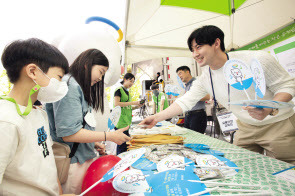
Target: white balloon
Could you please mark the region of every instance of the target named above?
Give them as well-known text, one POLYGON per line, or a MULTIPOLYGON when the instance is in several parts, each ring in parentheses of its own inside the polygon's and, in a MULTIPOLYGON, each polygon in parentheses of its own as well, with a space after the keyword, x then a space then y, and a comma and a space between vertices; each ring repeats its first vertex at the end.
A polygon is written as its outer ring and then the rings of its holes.
POLYGON ((70 33, 65 34, 64 38, 59 37, 53 41, 53 45, 54 45, 64 54, 71 65, 76 58, 83 52, 86 50, 95 48, 101 51, 107 58, 109 62, 109 68, 105 75, 104 82, 106 87, 114 85, 119 79, 121 72, 121 67, 120 63, 121 59, 121 51, 118 43, 116 39, 111 35, 103 28, 98 28, 90 24, 86 24, 75 28, 77 29, 72 29, 70 33))

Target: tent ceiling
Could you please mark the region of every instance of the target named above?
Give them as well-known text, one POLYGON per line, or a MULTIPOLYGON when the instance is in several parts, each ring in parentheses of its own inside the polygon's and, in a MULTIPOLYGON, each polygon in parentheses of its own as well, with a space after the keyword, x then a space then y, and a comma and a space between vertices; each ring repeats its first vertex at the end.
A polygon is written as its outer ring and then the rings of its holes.
POLYGON ((228 17, 224 11, 218 13, 213 10, 205 11, 203 6, 196 10, 198 4, 206 2, 209 6, 223 2, 227 8, 230 0, 194 0, 183 0, 179 1, 173 0, 162 0, 162 6, 160 0, 130 0, 129 3, 126 39, 127 42, 125 59, 127 64, 149 59, 170 56, 191 56, 190 52, 187 48, 187 38, 193 30, 204 25, 216 25, 224 31, 225 35, 225 46, 230 49, 232 45, 236 47, 241 47, 261 38, 272 32, 281 28, 294 21, 295 15, 294 9, 295 5, 295 0, 246 0, 248 1, 235 0, 236 13, 228 17), (194 3, 193 9, 183 5, 178 6, 176 5, 171 5, 176 2, 181 3, 185 2, 194 3))
MULTIPOLYGON (((182 7, 196 9, 204 10, 218 13, 228 15, 232 14, 231 13, 231 1, 227 0, 211 0, 209 4, 208 1, 181 0, 182 1, 176 0, 161 0, 161 5, 166 5, 182 7)), ((246 0, 236 0, 234 1, 235 7, 236 9, 240 7, 246 0)))

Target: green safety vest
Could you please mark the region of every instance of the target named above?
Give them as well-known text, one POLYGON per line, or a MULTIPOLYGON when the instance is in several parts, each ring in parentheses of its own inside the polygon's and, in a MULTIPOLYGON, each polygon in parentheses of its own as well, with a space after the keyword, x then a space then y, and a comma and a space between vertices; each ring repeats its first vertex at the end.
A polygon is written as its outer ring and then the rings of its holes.
POLYGON ((165 96, 165 99, 163 109, 164 110, 169 106, 168 103, 168 101, 166 95, 163 93, 161 91, 157 97, 154 95, 153 96, 153 100, 156 105, 157 110, 156 113, 159 113, 160 112, 161 102, 161 97, 164 96, 165 96))
MULTIPOLYGON (((116 126, 117 129, 123 128, 129 125, 131 125, 132 117, 132 107, 130 104, 129 106, 123 107, 121 107, 121 115, 119 120, 116 126)), ((119 89, 120 89, 121 95, 120 102, 131 102, 131 97, 129 92, 129 97, 126 93, 123 88, 124 87, 120 87, 116 89, 115 92, 119 89)))

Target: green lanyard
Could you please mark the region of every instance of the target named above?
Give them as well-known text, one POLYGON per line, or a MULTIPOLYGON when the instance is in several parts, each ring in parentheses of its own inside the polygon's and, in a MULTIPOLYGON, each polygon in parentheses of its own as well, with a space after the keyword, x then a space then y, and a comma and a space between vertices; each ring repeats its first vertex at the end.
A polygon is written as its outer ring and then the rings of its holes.
POLYGON ((30 91, 29 100, 28 99, 28 104, 24 112, 22 114, 20 109, 19 106, 14 99, 5 95, 1 96, 0 95, 0 99, 3 99, 11 102, 15 104, 16 105, 17 113, 21 116, 26 116, 31 112, 33 104, 32 105, 31 96, 33 94, 40 89, 40 86, 38 85, 34 86, 30 91))

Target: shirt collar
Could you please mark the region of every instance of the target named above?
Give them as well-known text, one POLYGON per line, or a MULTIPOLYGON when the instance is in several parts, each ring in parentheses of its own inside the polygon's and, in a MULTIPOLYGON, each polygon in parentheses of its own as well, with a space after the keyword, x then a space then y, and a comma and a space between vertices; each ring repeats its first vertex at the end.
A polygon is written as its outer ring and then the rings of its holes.
POLYGON ((186 86, 190 85, 190 84, 197 78, 193 77, 192 78, 188 83, 187 81, 186 86))

